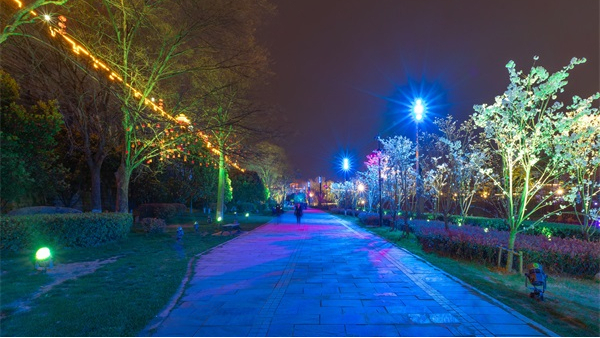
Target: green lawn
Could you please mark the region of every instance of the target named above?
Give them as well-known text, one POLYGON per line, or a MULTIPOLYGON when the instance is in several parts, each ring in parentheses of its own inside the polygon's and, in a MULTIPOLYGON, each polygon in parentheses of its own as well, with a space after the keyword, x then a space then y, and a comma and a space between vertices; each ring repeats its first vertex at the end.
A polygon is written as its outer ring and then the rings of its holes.
MULTIPOLYGON (((0 332, 1 336, 136 336, 165 306, 176 292, 186 273, 188 262, 198 254, 233 238, 233 236, 212 236, 216 229, 215 225, 201 223, 200 233, 194 233, 193 222, 197 219, 206 220, 197 214, 173 220, 164 235, 149 235, 133 232, 124 240, 94 248, 60 249, 52 250, 56 268, 46 275, 33 269, 33 252, 18 254, 3 254, 1 261, 0 309, 1 313, 0 332), (54 272, 59 271, 59 267, 78 267, 71 270, 88 269, 83 263, 89 264, 95 260, 108 261, 94 272, 69 279, 44 293, 40 293, 41 288, 61 277, 54 272), (182 244, 176 244, 175 233, 177 225, 183 226, 185 233, 182 244)), ((262 216, 252 216, 248 218, 240 217, 241 228, 247 232, 269 221, 272 217, 262 216)), ((225 222, 233 222, 233 217, 227 215, 225 222)))
MULTIPOLYGON (((414 236, 407 239, 401 238, 399 231, 392 232, 386 227, 366 227, 364 228, 423 258, 433 265, 471 285, 507 305, 518 312, 562 336, 578 336, 595 337, 600 336, 600 283, 589 279, 577 279, 564 276, 555 276, 549 275, 547 283, 547 291, 543 302, 528 297, 529 290, 525 288, 525 277, 517 273, 508 274, 500 270, 465 261, 461 261, 424 252, 414 236)), ((335 215, 360 226, 361 224, 355 217, 335 215)))

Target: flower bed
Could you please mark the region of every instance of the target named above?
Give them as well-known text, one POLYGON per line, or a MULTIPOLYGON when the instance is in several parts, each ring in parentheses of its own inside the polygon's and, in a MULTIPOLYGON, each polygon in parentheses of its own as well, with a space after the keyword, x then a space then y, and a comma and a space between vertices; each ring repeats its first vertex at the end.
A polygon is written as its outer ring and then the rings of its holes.
MULTIPOLYGON (((553 237, 586 239, 579 225, 560 223, 542 222, 534 227, 525 231, 524 234, 531 235, 549 235, 553 237)), ((494 229, 504 231, 508 231, 509 227, 504 219, 496 218, 492 218, 468 216, 465 219, 465 224, 477 226, 484 228, 494 229)), ((590 235, 590 241, 600 241, 600 231, 597 231, 590 235)), ((450 221, 455 224, 459 224, 460 216, 454 215, 450 217, 450 221)), ((525 221, 523 225, 525 229, 533 222, 531 221, 525 221)))
MULTIPOLYGON (((600 242, 589 242, 576 239, 551 237, 520 234, 516 238, 515 251, 523 251, 524 257, 524 264, 535 262, 542 264, 548 273, 562 273, 577 276, 593 276, 600 271, 600 242)), ((434 251, 441 254, 489 265, 497 265, 498 246, 507 247, 509 233, 505 231, 499 231, 473 226, 452 227, 448 232, 441 226, 435 223, 419 222, 415 232, 417 238, 425 251, 434 251)))

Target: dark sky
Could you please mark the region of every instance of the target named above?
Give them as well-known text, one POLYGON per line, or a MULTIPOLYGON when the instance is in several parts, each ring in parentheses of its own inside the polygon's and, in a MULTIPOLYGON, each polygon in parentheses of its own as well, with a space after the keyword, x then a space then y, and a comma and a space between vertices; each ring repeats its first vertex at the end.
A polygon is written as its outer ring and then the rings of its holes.
POLYGON ((345 154, 351 158, 353 169, 362 170, 366 155, 377 147, 375 136, 404 135, 414 140, 415 125, 410 115, 410 106, 417 96, 426 100, 427 118, 420 127, 434 132, 433 117, 451 115, 462 121, 472 113, 474 104, 492 103, 495 96, 504 93, 509 81, 505 66, 509 60, 515 60, 518 69, 529 71, 535 54, 539 56, 538 64, 553 72, 568 64, 572 57, 585 57, 588 61, 571 71, 565 103, 570 103, 573 94, 586 97, 600 90, 599 56, 600 52, 600 0, 509 0, 488 1, 472 0, 303 0, 299 1, 271 0, 279 9, 261 33, 261 41, 270 50, 274 74, 264 98, 282 111, 279 115, 290 134, 282 144, 303 179, 321 176, 335 180, 344 178, 340 168, 341 159, 345 154))

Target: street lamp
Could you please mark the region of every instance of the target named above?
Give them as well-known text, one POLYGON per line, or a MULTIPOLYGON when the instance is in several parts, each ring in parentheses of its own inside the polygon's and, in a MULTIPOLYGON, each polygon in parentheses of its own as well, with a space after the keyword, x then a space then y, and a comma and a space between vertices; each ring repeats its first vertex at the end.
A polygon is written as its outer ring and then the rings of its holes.
POLYGON ((350 169, 350 165, 349 160, 348 158, 343 158, 342 165, 342 169, 344 172, 344 180, 347 181, 347 174, 350 169))
POLYGON ((421 184, 419 166, 419 122, 424 118, 425 108, 422 99, 417 99, 414 104, 413 109, 414 116, 416 128, 416 203, 417 217, 419 217, 421 213, 421 204, 420 206, 421 198, 421 184))
POLYGON ((381 173, 381 163, 382 147, 381 140, 378 135, 377 137, 378 145, 377 153, 378 161, 378 175, 379 197, 379 227, 383 226, 383 220, 382 201, 382 185, 383 179, 381 173))

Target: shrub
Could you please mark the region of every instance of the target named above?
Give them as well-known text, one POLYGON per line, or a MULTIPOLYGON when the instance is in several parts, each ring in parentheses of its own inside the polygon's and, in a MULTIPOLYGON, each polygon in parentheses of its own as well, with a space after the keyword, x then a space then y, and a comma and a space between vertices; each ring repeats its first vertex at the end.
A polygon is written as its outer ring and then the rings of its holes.
POLYGON ((131 229, 132 223, 132 215, 117 213, 82 213, 76 214, 41 215, 2 217, 0 222, 1 234, 0 250, 6 250, 17 251, 23 249, 33 249, 42 245, 48 245, 68 247, 90 247, 125 238, 131 229))
POLYGON ((135 210, 134 215, 140 217, 140 219, 147 218, 158 218, 166 220, 179 215, 186 211, 186 206, 180 203, 150 203, 148 204, 142 204, 135 210))
MULTIPOLYGON (((583 241, 578 239, 562 238, 555 237, 550 240, 544 235, 531 235, 519 234, 515 243, 515 251, 523 251, 524 257, 524 264, 535 262, 542 264, 549 273, 563 273, 578 276, 593 276, 600 271, 600 243, 583 241)), ((453 227, 447 232, 442 226, 421 222, 416 231, 416 235, 424 250, 436 252, 467 260, 475 261, 484 264, 497 265, 498 246, 505 246, 508 242, 508 232, 495 230, 472 226, 453 227)))
POLYGON ((141 223, 143 230, 147 233, 153 234, 157 234, 164 233, 167 225, 164 219, 154 218, 145 218, 143 219, 142 219, 141 223))
POLYGON ((239 213, 246 213, 244 212, 256 213, 257 211, 255 204, 248 202, 241 202, 236 205, 238 214, 239 213))
MULTIPOLYGON (((358 217, 361 222, 366 225, 379 225, 379 215, 378 213, 374 213, 360 212, 357 217, 358 217)), ((392 216, 390 215, 383 215, 383 220, 384 224, 388 224, 389 225, 392 220, 392 216)))
POLYGON ((77 209, 63 207, 45 206, 37 206, 35 207, 26 207, 18 209, 13 210, 8 213, 8 216, 33 215, 40 214, 58 214, 77 213, 81 213, 83 212, 77 209))
MULTIPOLYGON (((526 221, 523 226, 526 230, 522 233, 530 235, 549 235, 553 237, 570 238, 585 240, 584 236, 579 225, 560 223, 541 222, 533 228, 527 229, 528 226, 534 222, 530 221, 526 221)), ((467 216, 465 219, 465 224, 486 228, 504 231, 509 231, 508 225, 504 219, 467 216)), ((590 239, 592 241, 600 241, 600 232, 595 232, 590 239)), ((453 215, 450 219, 453 224, 459 224, 460 216, 453 215)))

